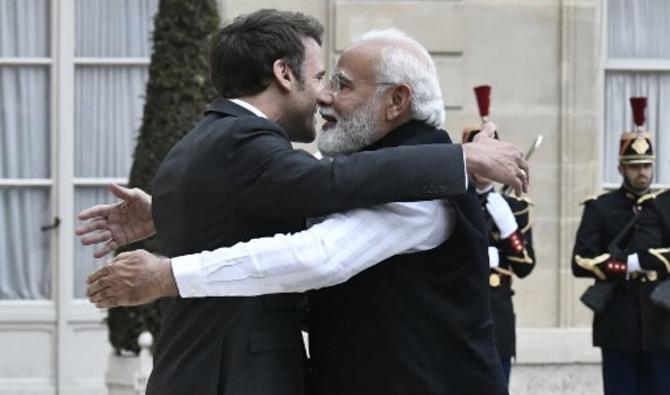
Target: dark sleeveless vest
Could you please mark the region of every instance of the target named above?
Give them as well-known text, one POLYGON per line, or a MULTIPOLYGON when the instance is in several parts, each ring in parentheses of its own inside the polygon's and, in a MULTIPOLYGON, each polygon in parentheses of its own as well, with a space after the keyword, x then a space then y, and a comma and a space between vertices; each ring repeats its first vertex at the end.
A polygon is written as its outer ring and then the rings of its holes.
MULTIPOLYGON (((449 199, 456 213, 457 222, 454 232, 447 241, 433 250, 395 256, 372 267, 343 284, 310 293, 310 348, 312 367, 310 380, 314 395, 490 395, 508 394, 494 342, 493 323, 491 317, 488 278, 487 237, 480 205, 471 182, 469 193, 449 199)), ((447 133, 415 120, 395 130, 368 149, 404 145, 451 143, 447 133)))

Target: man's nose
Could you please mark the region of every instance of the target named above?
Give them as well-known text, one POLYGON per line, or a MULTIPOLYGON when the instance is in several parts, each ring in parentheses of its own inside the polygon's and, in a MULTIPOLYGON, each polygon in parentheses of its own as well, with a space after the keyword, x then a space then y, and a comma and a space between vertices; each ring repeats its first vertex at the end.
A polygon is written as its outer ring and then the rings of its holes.
POLYGON ((334 96, 334 92, 328 87, 324 87, 319 93, 317 96, 317 103, 322 106, 328 106, 332 104, 333 102, 334 96))

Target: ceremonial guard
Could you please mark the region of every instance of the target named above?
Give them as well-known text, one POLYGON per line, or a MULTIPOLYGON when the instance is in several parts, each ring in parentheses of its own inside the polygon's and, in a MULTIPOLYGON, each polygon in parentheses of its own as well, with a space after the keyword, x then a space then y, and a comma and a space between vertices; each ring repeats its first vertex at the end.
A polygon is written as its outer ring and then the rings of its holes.
POLYGON ((593 344, 602 349, 602 367, 605 395, 670 395, 670 313, 668 309, 668 275, 670 271, 669 255, 670 235, 670 205, 667 192, 653 193, 649 189, 653 178, 654 155, 650 133, 644 130, 646 97, 631 98, 635 130, 621 135, 618 170, 623 179, 622 186, 618 189, 586 200, 574 248, 572 268, 574 276, 595 278, 595 282, 582 296, 582 301, 594 311, 593 332, 593 344))
MULTIPOLYGON (((477 174, 471 174, 485 214, 489 238, 489 259, 490 273, 489 282, 490 286, 492 314, 495 325, 496 346, 501 359, 504 372, 508 382, 511 368, 511 360, 516 351, 515 320, 512 298, 514 294, 512 283, 514 277, 522 278, 530 274, 535 265, 530 218, 531 201, 527 199, 511 196, 505 193, 496 192, 491 181, 477 174)), ((474 90, 482 121, 486 123, 489 113, 491 87, 486 85, 475 87, 474 90)), ((462 142, 471 142, 480 129, 476 126, 464 129, 462 142)), ((497 130, 494 138, 499 138, 497 130)))

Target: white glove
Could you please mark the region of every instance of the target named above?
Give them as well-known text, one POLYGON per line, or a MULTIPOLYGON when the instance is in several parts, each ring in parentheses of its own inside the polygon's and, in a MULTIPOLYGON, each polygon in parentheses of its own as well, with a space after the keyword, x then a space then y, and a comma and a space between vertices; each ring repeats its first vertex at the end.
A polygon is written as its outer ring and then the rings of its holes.
POLYGON ((486 210, 488 211, 499 230, 501 239, 506 239, 518 229, 518 225, 511 209, 502 196, 496 192, 490 192, 487 197, 486 210))
POLYGON ((627 273, 638 272, 642 271, 642 269, 639 262, 639 258, 637 253, 632 254, 628 255, 627 260, 627 273))
POLYGON ((495 268, 499 267, 499 252, 497 248, 489 245, 488 249, 489 263, 489 267, 491 268, 495 268))

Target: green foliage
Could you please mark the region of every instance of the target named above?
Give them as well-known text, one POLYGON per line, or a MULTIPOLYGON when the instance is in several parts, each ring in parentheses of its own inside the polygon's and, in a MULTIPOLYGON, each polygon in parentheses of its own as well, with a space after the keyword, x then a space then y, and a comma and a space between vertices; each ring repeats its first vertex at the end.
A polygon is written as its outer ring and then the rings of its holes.
MULTIPOLYGON (((151 194, 151 183, 156 170, 167 153, 200 118, 208 102, 217 96, 210 83, 208 69, 208 57, 209 39, 220 23, 215 0, 161 0, 154 20, 153 47, 142 124, 134 154, 129 183, 130 187, 138 187, 151 194)), ((107 321, 111 343, 117 354, 124 350, 139 353, 137 338, 142 331, 149 330, 156 339, 160 324, 160 313, 155 303, 143 306, 114 308, 109 310, 107 321)), ((154 252, 158 251, 156 240, 153 238, 126 246, 124 251, 141 248, 154 252)))

